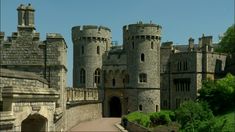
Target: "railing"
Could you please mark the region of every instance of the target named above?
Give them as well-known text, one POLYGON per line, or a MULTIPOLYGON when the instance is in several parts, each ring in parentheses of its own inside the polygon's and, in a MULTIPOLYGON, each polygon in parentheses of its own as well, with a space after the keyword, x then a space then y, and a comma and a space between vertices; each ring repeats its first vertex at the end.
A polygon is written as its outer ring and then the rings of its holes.
POLYGON ((98 101, 99 97, 99 90, 96 88, 67 88, 67 102, 72 102, 76 101, 74 102, 83 101, 98 101))

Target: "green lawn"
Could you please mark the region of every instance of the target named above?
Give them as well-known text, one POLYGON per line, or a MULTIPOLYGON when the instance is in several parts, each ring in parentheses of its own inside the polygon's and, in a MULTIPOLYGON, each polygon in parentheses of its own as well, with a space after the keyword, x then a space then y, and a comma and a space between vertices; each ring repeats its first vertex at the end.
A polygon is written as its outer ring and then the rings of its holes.
POLYGON ((223 127, 222 131, 227 132, 235 132, 235 112, 233 111, 231 112, 229 112, 225 114, 216 116, 215 118, 216 122, 216 124, 223 124, 224 120, 226 120, 224 128, 223 127))

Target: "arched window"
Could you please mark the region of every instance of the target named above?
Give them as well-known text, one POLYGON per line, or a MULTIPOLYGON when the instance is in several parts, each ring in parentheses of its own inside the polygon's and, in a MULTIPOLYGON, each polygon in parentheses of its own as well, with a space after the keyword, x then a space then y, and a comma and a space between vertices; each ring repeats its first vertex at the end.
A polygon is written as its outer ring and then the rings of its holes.
POLYGON ((142 111, 142 105, 139 105, 139 110, 142 111))
POLYGON ((141 61, 145 61, 145 56, 142 52, 141 57, 141 61))
POLYGON ((115 79, 112 79, 112 86, 114 87, 116 83, 115 79))
POLYGON ((127 73, 125 76, 126 84, 130 83, 129 82, 129 75, 127 73))
POLYGON ((139 82, 147 82, 147 75, 148 74, 143 73, 139 74, 139 82))
POLYGON ((82 46, 81 51, 82 54, 84 54, 84 46, 82 46))
POLYGON ((97 46, 97 54, 100 54, 100 48, 101 47, 97 46))
POLYGON ((154 47, 153 42, 151 42, 151 49, 155 48, 154 47))
POLYGON ((85 70, 82 68, 80 71, 80 82, 81 84, 85 84, 85 70))
POLYGON ((95 82, 96 84, 100 84, 100 76, 101 72, 100 74, 100 69, 97 68, 95 71, 95 76, 94 74, 95 78, 95 82))
POLYGON ((156 112, 160 111, 157 109, 159 109, 157 104, 156 107, 156 112))

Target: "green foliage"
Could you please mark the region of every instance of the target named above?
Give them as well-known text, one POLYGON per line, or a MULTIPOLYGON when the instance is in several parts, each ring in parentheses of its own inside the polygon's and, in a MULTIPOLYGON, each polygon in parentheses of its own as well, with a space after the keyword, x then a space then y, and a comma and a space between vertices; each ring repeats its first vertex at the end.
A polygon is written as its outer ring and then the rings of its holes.
POLYGON ((175 116, 174 112, 170 111, 164 111, 151 113, 147 114, 137 111, 135 112, 133 112, 129 114, 128 115, 123 117, 122 120, 126 120, 127 119, 129 121, 136 123, 145 127, 154 127, 160 125, 166 125, 173 121, 175 121, 175 116))
POLYGON ((141 125, 145 127, 149 127, 151 121, 150 120, 149 116, 141 112, 135 111, 137 112, 133 112, 127 115, 128 122, 129 121, 130 121, 141 125))
POLYGON ((225 112, 232 108, 234 108, 235 104, 234 102, 235 98, 235 78, 233 75, 229 74, 226 77, 216 81, 208 80, 204 82, 202 88, 199 92, 200 94, 198 102, 195 102, 191 101, 183 103, 175 112, 176 116, 176 119, 181 125, 182 126, 180 131, 186 132, 190 131, 199 132, 203 131, 212 132, 231 131, 235 129, 230 129, 233 127, 234 123, 234 113, 232 114, 226 115, 222 115, 222 117, 218 116, 214 118, 211 109, 210 111, 210 107, 216 115, 220 114, 225 112), (202 103, 202 102, 206 102, 207 103, 202 103))
POLYGON ((235 115, 235 113, 233 109, 231 112, 226 113, 222 115, 219 115, 215 117, 215 125, 219 131, 220 130, 226 132, 230 132, 234 131, 235 115))
POLYGON ((186 101, 175 111, 176 119, 181 125, 184 131, 195 131, 200 125, 202 121, 207 121, 213 118, 213 116, 212 112, 209 108, 206 102, 200 102, 186 101))
POLYGON ((219 46, 216 50, 217 52, 230 53, 235 53, 235 25, 233 24, 232 26, 228 28, 226 32, 225 32, 223 37, 220 43, 219 42, 219 46))
POLYGON ((229 113, 222 115, 216 117, 210 120, 200 122, 197 129, 194 131, 203 132, 230 132, 234 131, 234 123, 235 121, 234 116, 234 112, 229 112, 229 113))
POLYGON ((210 107, 216 115, 217 113, 223 112, 235 105, 234 103, 235 97, 235 78, 233 75, 229 74, 224 78, 216 81, 213 81, 209 80, 204 82, 203 83, 202 89, 199 91, 200 97, 199 95, 199 100, 208 102, 208 103, 210 107))
POLYGON ((152 113, 149 114, 151 122, 151 124, 152 126, 161 125, 169 124, 172 120, 171 118, 174 118, 174 113, 170 111, 164 111, 160 112, 156 112, 152 113))

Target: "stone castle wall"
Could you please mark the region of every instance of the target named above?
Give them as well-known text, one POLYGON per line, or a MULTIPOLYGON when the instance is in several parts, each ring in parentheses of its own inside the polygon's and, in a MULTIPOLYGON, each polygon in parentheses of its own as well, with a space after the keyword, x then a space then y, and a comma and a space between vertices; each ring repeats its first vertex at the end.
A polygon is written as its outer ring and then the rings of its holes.
POLYGON ((22 87, 20 86, 31 88, 48 88, 48 84, 47 80, 44 79, 39 77, 34 74, 26 72, 14 71, 6 69, 0 69, 0 75, 1 73, 0 79, 1 77, 1 82, 0 87, 2 88, 6 86, 10 86, 14 85, 18 86, 22 87))
POLYGON ((102 103, 96 102, 98 103, 94 103, 82 104, 75 107, 72 107, 66 110, 66 122, 68 123, 66 123, 68 130, 75 126, 76 125, 80 123, 85 121, 97 119, 102 117, 102 103))
POLYGON ((205 49, 206 47, 211 46, 212 42, 212 37, 204 37, 204 38, 201 44, 201 49, 187 51, 187 49, 182 51, 175 51, 174 46, 171 45, 174 43, 164 43, 161 48, 161 88, 161 105, 163 109, 175 109, 184 101, 192 99, 192 100, 196 99, 198 90, 202 87, 202 81, 206 78, 215 79, 222 75, 219 75, 225 71, 226 59, 228 55, 219 53, 213 52, 213 47, 209 47, 212 49, 205 49))
POLYGON ((47 121, 48 128, 45 130, 50 131, 54 131, 55 129, 54 118, 54 114, 56 110, 56 100, 58 100, 59 96, 58 92, 53 89, 49 89, 47 80, 33 73, 20 71, 16 71, 7 69, 0 69, 0 78, 1 86, 0 84, 2 98, 1 101, 1 108, 0 112, 1 116, 0 124, 0 130, 5 130, 22 131, 22 124, 24 120, 32 116, 37 117, 39 116, 45 118, 47 121))

